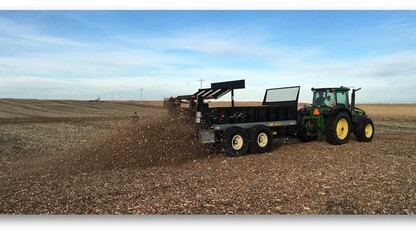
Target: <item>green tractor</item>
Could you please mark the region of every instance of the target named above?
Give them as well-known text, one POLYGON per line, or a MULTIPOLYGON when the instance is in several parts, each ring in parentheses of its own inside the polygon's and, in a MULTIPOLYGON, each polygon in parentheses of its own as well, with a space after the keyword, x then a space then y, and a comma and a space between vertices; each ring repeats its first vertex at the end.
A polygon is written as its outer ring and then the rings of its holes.
POLYGON ((350 88, 340 86, 339 88, 312 88, 313 96, 313 101, 312 106, 306 106, 298 111, 298 135, 301 141, 306 142, 312 141, 325 136, 328 143, 335 145, 345 144, 349 141, 351 132, 355 134, 358 141, 369 142, 373 139, 374 133, 374 125, 372 120, 368 118, 364 110, 355 107, 355 93, 362 88, 352 90, 351 103, 349 103, 349 94, 350 88))

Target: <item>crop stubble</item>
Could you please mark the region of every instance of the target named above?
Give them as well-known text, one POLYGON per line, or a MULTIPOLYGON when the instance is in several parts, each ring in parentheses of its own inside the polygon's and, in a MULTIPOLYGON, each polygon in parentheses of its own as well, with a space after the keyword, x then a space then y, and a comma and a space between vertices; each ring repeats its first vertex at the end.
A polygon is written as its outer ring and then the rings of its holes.
POLYGON ((273 152, 228 159, 222 152, 209 152, 195 141, 195 131, 185 118, 173 119, 161 113, 144 119, 135 124, 124 122, 112 125, 113 130, 105 130, 106 137, 95 138, 87 134, 91 139, 77 147, 68 147, 59 154, 57 150, 36 157, 26 156, 18 158, 4 157, 1 162, 0 212, 6 214, 204 214, 414 214, 416 210, 415 184, 416 178, 415 147, 415 120, 410 116, 401 117, 394 115, 376 119, 376 136, 372 143, 360 143, 353 139, 346 145, 332 146, 323 141, 300 143, 296 140, 277 140, 273 152))

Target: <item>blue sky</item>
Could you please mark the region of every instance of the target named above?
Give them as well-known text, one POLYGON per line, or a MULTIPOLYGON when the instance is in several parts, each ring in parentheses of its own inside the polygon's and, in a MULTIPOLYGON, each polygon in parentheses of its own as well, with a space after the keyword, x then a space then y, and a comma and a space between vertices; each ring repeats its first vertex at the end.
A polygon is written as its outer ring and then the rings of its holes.
POLYGON ((246 89, 236 91, 236 100, 262 100, 266 88, 301 85, 300 101, 311 101, 311 87, 328 86, 338 86, 363 87, 357 97, 360 102, 416 102, 416 11, 0 11, 0 98, 79 99, 94 99, 99 95, 104 99, 110 99, 112 91, 115 99, 138 99, 140 95, 139 89, 143 87, 143 99, 161 99, 168 96, 194 93, 199 87, 198 79, 205 79, 204 87, 213 82, 246 78, 246 89))

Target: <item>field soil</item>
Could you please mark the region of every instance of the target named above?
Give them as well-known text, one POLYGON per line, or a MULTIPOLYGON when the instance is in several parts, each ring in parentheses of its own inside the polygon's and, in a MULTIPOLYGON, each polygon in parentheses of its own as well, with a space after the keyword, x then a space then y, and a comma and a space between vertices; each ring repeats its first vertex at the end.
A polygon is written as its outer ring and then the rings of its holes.
POLYGON ((207 148, 196 141, 196 131, 191 119, 185 116, 170 116, 161 108, 161 102, 102 102, 15 100, 0 100, 0 214, 6 214, 416 214, 416 105, 360 105, 375 122, 375 137, 371 143, 357 142, 354 136, 347 144, 339 146, 330 145, 323 139, 303 144, 296 139, 277 139, 271 152, 264 154, 253 154, 232 158, 226 156, 221 150, 207 148), (132 115, 137 110, 140 119, 133 122, 132 115))

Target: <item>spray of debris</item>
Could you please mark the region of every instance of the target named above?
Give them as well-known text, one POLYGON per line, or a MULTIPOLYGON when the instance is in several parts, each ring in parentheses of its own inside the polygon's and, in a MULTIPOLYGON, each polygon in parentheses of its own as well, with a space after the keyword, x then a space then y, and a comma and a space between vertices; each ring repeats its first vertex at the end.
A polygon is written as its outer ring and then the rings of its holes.
POLYGON ((73 152, 67 158, 71 161, 67 165, 69 170, 80 172, 119 169, 138 167, 142 168, 170 164, 179 164, 201 158, 207 158, 196 138, 196 132, 192 123, 186 117, 165 117, 143 120, 138 123, 131 123, 115 130, 113 134, 77 152, 73 152))

